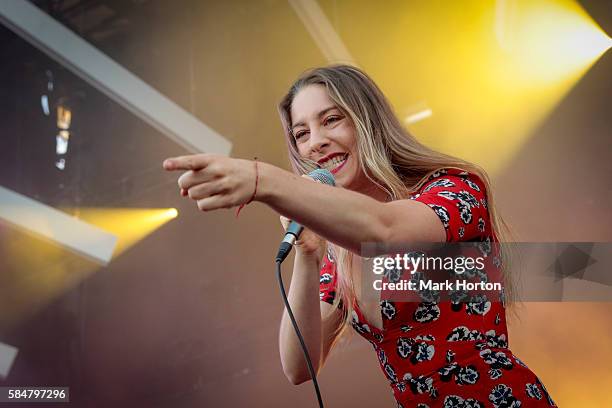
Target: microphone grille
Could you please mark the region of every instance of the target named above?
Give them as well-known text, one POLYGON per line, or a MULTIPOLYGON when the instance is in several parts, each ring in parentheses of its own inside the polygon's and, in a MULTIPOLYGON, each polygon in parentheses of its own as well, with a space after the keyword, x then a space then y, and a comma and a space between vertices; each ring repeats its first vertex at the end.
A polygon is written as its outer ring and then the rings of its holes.
POLYGON ((333 175, 329 170, 325 169, 315 169, 307 175, 315 180, 328 185, 335 186, 335 180, 333 175))

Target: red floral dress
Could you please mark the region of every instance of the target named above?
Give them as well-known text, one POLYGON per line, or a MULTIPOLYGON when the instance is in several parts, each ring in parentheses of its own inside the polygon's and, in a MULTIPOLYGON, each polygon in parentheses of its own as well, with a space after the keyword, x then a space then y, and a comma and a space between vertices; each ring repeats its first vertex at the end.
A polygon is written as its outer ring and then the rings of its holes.
MULTIPOLYGON (((509 350, 503 293, 496 299, 479 298, 465 302, 442 301, 402 302, 381 299, 380 307, 383 323, 382 330, 368 323, 356 302, 352 320, 352 327, 372 345, 377 354, 381 369, 389 382, 399 407, 485 408, 552 407, 556 406, 539 378, 509 350)), ((409 198, 429 205, 441 220, 445 228, 447 241, 477 241, 484 254, 491 251, 491 242, 498 242, 490 227, 484 183, 477 176, 457 169, 443 169, 431 175, 421 189, 409 198)), ((332 303, 335 297, 336 271, 333 254, 329 251, 323 263, 320 275, 320 296, 322 301, 332 303)), ((495 253, 488 253, 498 268, 501 262, 495 253)))

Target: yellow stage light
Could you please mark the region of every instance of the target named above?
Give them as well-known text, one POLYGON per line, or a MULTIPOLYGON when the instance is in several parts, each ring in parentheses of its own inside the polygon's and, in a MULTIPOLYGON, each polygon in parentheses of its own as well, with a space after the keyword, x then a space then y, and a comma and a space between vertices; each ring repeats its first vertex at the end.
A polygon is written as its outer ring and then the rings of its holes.
POLYGON ((118 239, 117 245, 112 258, 115 258, 167 222, 178 216, 178 212, 175 208, 155 209, 109 208, 91 209, 79 209, 77 217, 116 235, 118 239))
POLYGON ((610 40, 575 0, 505 0, 491 1, 469 0, 457 2, 394 2, 392 6, 381 7, 375 2, 342 2, 331 0, 319 0, 319 4, 341 32, 342 38, 358 63, 376 80, 403 118, 413 113, 411 107, 424 100, 433 115, 426 120, 407 124, 414 135, 429 146, 480 164, 494 177, 506 167, 532 134, 603 52, 610 47, 610 40))
POLYGON ((168 208, 164 210, 163 211, 161 216, 166 218, 168 219, 172 219, 177 217, 178 215, 178 210, 175 208, 168 208))
POLYGON ((577 2, 571 0, 541 1, 532 0, 527 2, 518 2, 507 13, 502 44, 513 60, 512 68, 515 78, 537 85, 557 82, 573 77, 579 76, 585 71, 612 45, 611 40, 577 2))

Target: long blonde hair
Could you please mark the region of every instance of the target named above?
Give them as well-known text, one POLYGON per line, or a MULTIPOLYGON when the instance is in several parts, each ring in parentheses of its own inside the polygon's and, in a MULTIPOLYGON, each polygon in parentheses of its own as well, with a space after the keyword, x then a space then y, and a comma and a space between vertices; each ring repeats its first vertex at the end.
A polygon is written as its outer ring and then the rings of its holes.
MULTIPOLYGON (((508 226, 495 208, 490 180, 484 169, 477 165, 461 159, 435 151, 419 142, 402 126, 386 97, 370 77, 358 68, 347 65, 333 65, 311 69, 305 72, 296 80, 278 106, 288 147, 290 161, 293 171, 298 174, 306 174, 318 167, 317 163, 301 156, 291 131, 291 106, 294 98, 301 89, 310 85, 320 85, 325 87, 330 97, 338 108, 350 118, 356 130, 357 150, 361 169, 370 181, 388 193, 393 200, 407 198, 424 184, 430 175, 443 168, 458 168, 477 175, 485 185, 492 231, 500 242, 508 242, 512 234, 508 226)), ((347 249, 331 244, 336 260, 337 274, 337 285, 334 306, 343 301, 343 321, 337 334, 343 331, 350 323, 356 296, 354 280, 350 273, 353 256, 347 249)), ((501 251, 504 268, 504 291, 506 303, 510 303, 515 297, 515 284, 507 272, 510 260, 507 251, 501 251)))

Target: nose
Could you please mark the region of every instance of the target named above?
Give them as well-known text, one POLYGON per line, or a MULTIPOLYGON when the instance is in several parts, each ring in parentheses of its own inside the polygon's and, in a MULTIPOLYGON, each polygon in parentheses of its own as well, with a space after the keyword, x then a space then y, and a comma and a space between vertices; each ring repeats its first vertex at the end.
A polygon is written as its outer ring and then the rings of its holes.
POLYGON ((319 128, 311 130, 310 139, 309 137, 311 151, 314 152, 321 151, 329 146, 330 142, 329 138, 328 138, 324 129, 319 128))

